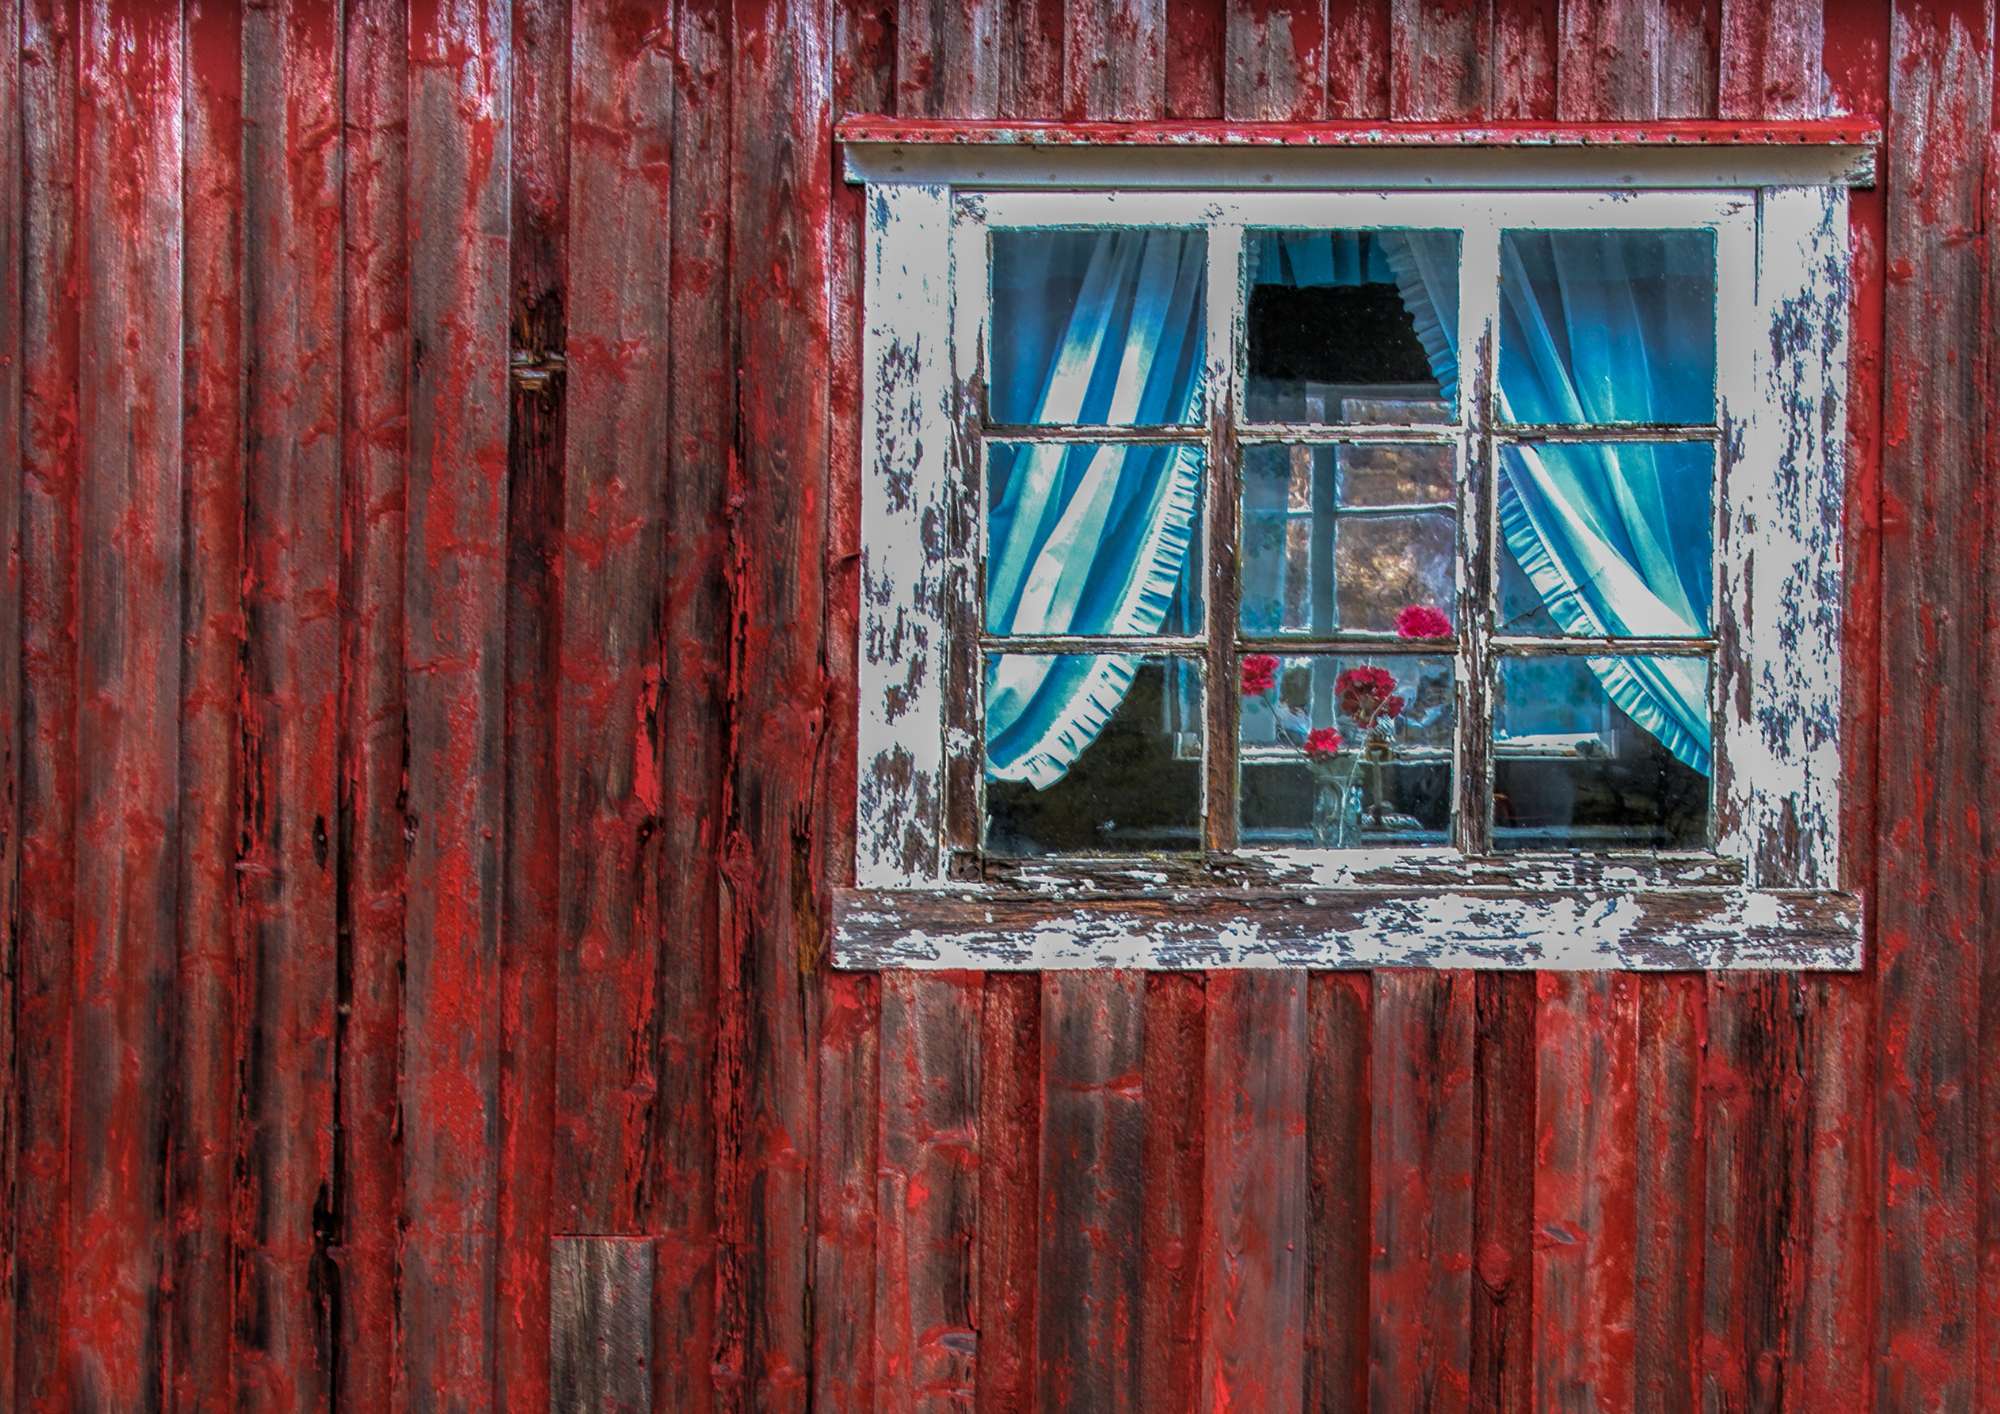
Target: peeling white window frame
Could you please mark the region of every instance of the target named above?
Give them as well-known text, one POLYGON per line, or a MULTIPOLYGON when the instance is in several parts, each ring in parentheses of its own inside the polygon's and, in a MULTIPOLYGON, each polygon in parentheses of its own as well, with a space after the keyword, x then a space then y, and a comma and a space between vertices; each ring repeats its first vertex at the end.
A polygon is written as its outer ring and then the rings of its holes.
MULTIPOLYGON (((850 142, 849 178, 867 184, 856 886, 837 899, 833 951, 837 967, 977 968, 1270 966, 1848 970, 1862 965, 1860 902, 1840 889, 1841 568, 1849 300, 1848 186, 1872 179, 1868 149, 1848 146, 1489 150, 1272 149, 966 146, 850 142), (1239 257, 1245 227, 1715 226, 1723 306, 1717 376, 1720 432, 1715 850, 1698 854, 1468 853, 1458 850, 1238 850, 1169 869, 1153 858, 1015 860, 997 874, 966 848, 967 792, 977 792, 979 740, 947 698, 974 673, 978 645, 951 641, 975 596, 979 515, 962 488, 976 484, 980 430, 977 392, 988 224, 1210 224, 1212 272, 1239 257), (1732 298, 1751 311, 1732 324, 1732 298)), ((1468 371, 1491 365, 1499 272, 1466 265, 1460 339, 1468 371)), ((1491 433, 1465 414, 1458 462, 1467 504, 1485 520, 1491 433)), ((1210 280, 1210 379, 1226 376, 1236 335, 1210 280)), ((1465 260, 1489 259, 1498 239, 1466 243, 1465 260)))

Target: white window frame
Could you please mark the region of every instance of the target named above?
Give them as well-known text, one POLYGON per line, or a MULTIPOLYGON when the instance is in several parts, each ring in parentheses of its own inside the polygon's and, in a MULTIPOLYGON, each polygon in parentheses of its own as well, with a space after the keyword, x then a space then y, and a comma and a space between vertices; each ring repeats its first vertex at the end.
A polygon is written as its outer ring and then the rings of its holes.
MULTIPOLYGON (((838 899, 833 960, 842 967, 1050 967, 1377 966, 1853 969, 1861 964, 1860 904, 1840 889, 1841 560, 1849 271, 1846 187, 1858 164, 1849 148, 1627 152, 1615 186, 1605 178, 1604 152, 1406 152, 1391 170, 1367 149, 1307 154, 1072 149, 1059 153, 859 145, 848 150, 850 175, 867 183, 856 886, 838 899), (1715 850, 1696 854, 1467 854, 1458 850, 1246 850, 1171 872, 1155 861, 1034 860, 992 870, 964 853, 966 800, 977 795, 976 645, 951 639, 978 588, 980 410, 987 234, 991 226, 1112 223, 1209 226, 1211 386, 1239 377, 1233 291, 1245 228, 1463 227, 1460 343, 1468 375, 1489 379, 1498 305, 1497 231, 1504 227, 1714 227, 1722 324, 1719 340, 1715 850)), ((1458 454, 1462 501, 1490 531, 1483 400, 1463 395, 1458 454)), ((1482 672, 1462 634, 1458 674, 1482 672)))

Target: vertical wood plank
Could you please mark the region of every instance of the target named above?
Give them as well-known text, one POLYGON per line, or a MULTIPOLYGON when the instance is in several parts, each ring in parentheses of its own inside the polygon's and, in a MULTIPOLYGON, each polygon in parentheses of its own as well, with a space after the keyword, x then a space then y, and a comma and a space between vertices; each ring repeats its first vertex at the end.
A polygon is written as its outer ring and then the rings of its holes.
POLYGON ((724 895, 717 1090, 721 1264, 718 1280, 718 1380, 742 1382, 729 1396, 770 1410, 802 1407, 808 1384, 809 1165, 817 1103, 813 1065, 818 1016, 807 1003, 823 946, 822 843, 814 834, 816 792, 823 787, 826 700, 824 544, 829 462, 830 213, 834 167, 830 131, 830 5, 741 0, 732 11, 730 291, 738 316, 733 349, 741 367, 757 371, 736 388, 736 447, 726 484, 727 756, 719 821, 724 895))
POLYGON ((334 1357, 332 1309, 337 1296, 325 1248, 331 1225, 321 1217, 334 1183, 336 912, 332 833, 336 823, 338 682, 323 666, 339 660, 339 131, 340 33, 322 6, 248 9, 244 15, 244 326, 254 352, 245 388, 242 790, 242 937, 237 1000, 242 1009, 242 1121, 237 1136, 236 1384, 246 1397, 272 1398, 287 1390, 310 1406, 330 1397, 334 1357))
POLYGON ((881 978, 876 1308, 877 1406, 894 1412, 969 1404, 973 1398, 978 1332, 975 1310, 979 1172, 984 1156, 979 1127, 980 1033, 972 1024, 982 991, 979 974, 915 974, 891 971, 881 978))
POLYGON ((502 1408, 540 1408, 549 1400, 550 1234, 552 1229, 555 1071, 558 1045, 557 963, 560 931, 560 711, 566 380, 558 370, 566 347, 571 32, 568 0, 514 0, 510 23, 510 267, 513 382, 508 447, 504 756, 505 790, 501 1003, 502 1021, 499 1082, 500 1172, 497 1215, 495 1401, 502 1408))
POLYGON ((1805 1211, 1795 1197, 1797 1181, 1810 1158, 1801 1099, 1810 1052, 1806 1037, 1806 999, 1797 980, 1717 973, 1709 976, 1709 1030, 1703 1070, 1702 1114, 1707 1136, 1707 1185, 1705 1217, 1711 1237, 1704 1261, 1701 1397, 1707 1407, 1774 1407, 1783 1397, 1790 1346, 1788 1325, 1799 1303, 1798 1278, 1804 1268, 1805 1211))
POLYGON ((1310 977, 1307 1141, 1310 1194, 1306 1287, 1305 1408, 1318 1410, 1366 1407, 1368 1401, 1371 1243, 1371 981, 1366 973, 1316 973, 1310 977))
POLYGON ((168 1107, 157 1078, 169 1067, 176 1010, 178 737, 182 525, 181 400, 182 251, 180 209, 183 57, 179 16, 148 4, 105 3, 82 11, 77 46, 77 182, 80 224, 79 520, 77 745, 76 990, 69 1077, 72 1226, 68 1235, 63 1347, 76 1398, 88 1404, 141 1408, 163 1399, 167 1257, 164 1156, 168 1107))
POLYGON ((1636 1140, 1639 1162, 1636 1183, 1637 1231, 1635 1263, 1633 1380, 1636 1401, 1645 1408, 1684 1409, 1696 1406, 1705 1225, 1705 1128, 1701 1106, 1701 1053, 1704 1046, 1707 987, 1701 975, 1640 979, 1636 1140))
POLYGON ((1198 1403, 1204 1338, 1200 1322, 1204 1287, 1202 1264, 1209 1103, 1206 989, 1201 975, 1157 973, 1146 978, 1142 1089, 1147 1103, 1142 1174, 1147 1200, 1140 1233, 1144 1266, 1140 1321, 1141 1403, 1146 1408, 1192 1408, 1198 1403))
POLYGON ((1720 0, 1662 0, 1659 116, 1670 118, 1712 118, 1717 115, 1719 74, 1718 39, 1720 0))
POLYGON ((406 698, 403 666, 407 437, 410 409, 409 247, 406 222, 408 77, 407 14, 403 0, 353 0, 346 9, 343 218, 343 486, 341 592, 341 792, 337 845, 340 863, 339 1089, 340 1101, 337 1265, 341 1276, 340 1385, 358 1408, 387 1408, 395 1382, 401 1197, 400 1027, 404 947, 406 698))
POLYGON ((1882 467, 1884 577, 1880 631, 1882 693, 1876 787, 1877 1158, 1881 1183, 1876 1250, 1876 1402, 1879 1408, 1971 1407, 1976 1396, 1978 1092, 1982 938, 1978 773, 1982 734, 1976 714, 1941 711, 1937 694, 1888 690, 1921 677, 1952 699, 1969 693, 1981 670, 1978 643, 1940 615, 1978 594, 1984 572, 1979 480, 1985 409, 1976 366, 1964 357, 1961 331, 1977 317, 1984 283, 1977 246, 1963 238, 1979 221, 1980 151, 1993 118, 1992 11, 1990 4, 1899 3, 1891 18, 1889 161, 1886 258, 1885 345, 1888 357, 1882 467))
POLYGON ((1804 117, 1824 112, 1824 0, 1721 0, 1719 115, 1724 118, 1804 117))
POLYGON ((640 1237, 557 1237, 550 1245, 549 1391, 540 1405, 556 1411, 601 1411, 605 1414, 640 1414, 652 1410, 653 1324, 655 1258, 651 1241, 640 1237))
POLYGON ((991 1414, 1031 1407, 1035 1396, 1037 1369, 1036 1309, 1037 1305, 1042 1117, 1041 978, 1033 974, 989 974, 984 983, 979 1041, 982 1069, 979 1122, 983 1158, 979 1172, 977 1317, 980 1337, 975 1406, 991 1414))
POLYGON ((505 532, 507 519, 509 256, 508 8, 501 0, 419 0, 410 14, 410 309, 412 360, 405 591, 409 841, 402 1110, 406 1238, 402 1251, 401 1337, 403 1393, 416 1409, 485 1403, 493 1392, 498 1171, 504 833, 505 532))
POLYGON ((1389 86, 1391 112, 1400 120, 1477 121, 1489 116, 1493 89, 1492 0, 1391 0, 1389 86))
POLYGON ((1224 113, 1234 120, 1315 121, 1323 115, 1327 85, 1328 0, 1281 0, 1281 4, 1228 0, 1226 9, 1224 113))
POLYGON ((721 888, 716 867, 725 747, 722 732, 728 610, 724 594, 723 488, 734 421, 735 368, 723 353, 731 344, 729 97, 732 88, 729 10, 713 0, 685 0, 674 11, 669 327, 670 422, 665 551, 664 657, 676 667, 663 683, 659 749, 664 778, 657 832, 663 936, 657 945, 658 1034, 652 1198, 660 1271, 655 1293, 655 1407, 703 1411, 715 1395, 717 1186, 716 1055, 721 888))
POLYGON ((961 118, 998 116, 1003 68, 998 61, 1005 8, 997 3, 969 3, 965 0, 898 0, 894 30, 896 111, 903 116, 961 118))
POLYGON ((1561 51, 1560 28, 1565 6, 1558 0, 1495 0, 1493 21, 1494 77, 1493 114, 1500 119, 1536 120, 1554 117, 1557 111, 1557 71, 1561 51))
POLYGON ((1474 1083, 1477 1147, 1473 1200, 1475 1265, 1472 1292, 1471 1377, 1475 1401, 1482 1407, 1509 1409, 1530 1407, 1536 1361, 1534 1320, 1537 1262, 1536 1224, 1538 1107, 1537 1064, 1538 974, 1480 973, 1472 978, 1476 1019, 1474 1083))
POLYGON ((1369 1407, 1380 1411, 1408 1407, 1461 1408, 1470 1401, 1471 1283, 1473 1264, 1473 1178, 1476 1144, 1473 1076, 1475 1019, 1473 974, 1458 972, 1383 971, 1376 974, 1372 1008, 1373 1034, 1370 1162, 1373 1241, 1372 1245, 1369 1407))
POLYGON ((1637 1234, 1638 980, 1626 974, 1543 973, 1537 976, 1536 1044, 1537 1138, 1534 1162, 1534 1280, 1535 1352, 1534 1407, 1540 1409, 1628 1409, 1634 1407, 1634 1316, 1637 1234))
MULTIPOLYGON (((874 1409, 876 1220, 879 1063, 879 982, 874 976, 829 972, 821 981, 815 1162, 813 1385, 816 1402, 838 1414, 874 1409)), ((830 578, 827 617, 828 669, 832 686, 827 745, 832 785, 824 794, 820 818, 828 885, 847 886, 855 876, 861 482, 862 356, 864 309, 863 190, 843 183, 834 192, 831 254, 830 465, 827 554, 830 578)), ((836 0, 833 6, 833 115, 890 111, 896 64, 896 5, 890 0, 836 0)), ((1003 1340, 983 1330, 975 1375, 984 1380, 987 1350, 1003 1340)), ((982 1113, 978 1128, 982 1137, 990 1133, 982 1113)), ((984 1280, 984 1255, 974 1261, 984 1280)), ((984 1184, 991 1161, 977 1175, 984 1184)))
POLYGON ((16 1084, 19 1092, 14 1286, 17 1320, 15 1365, 5 1374, 12 1399, 23 1409, 66 1408, 72 1396, 61 1354, 65 1254, 69 1235, 69 1038, 74 997, 77 642, 75 634, 79 451, 77 443, 78 301, 74 276, 76 221, 75 51, 70 6, 50 0, 28 0, 22 31, 24 290, 22 394, 21 583, 23 692, 18 927, 15 943, 16 1084))
POLYGON ((1386 117, 1391 109, 1391 39, 1393 0, 1349 0, 1329 7, 1327 118, 1336 119, 1360 119, 1386 117))
POLYGON ((1558 114, 1565 120, 1646 120, 1659 116, 1665 54, 1663 0, 1566 0, 1559 8, 1558 114))
POLYGON ((1159 118, 1165 107, 1165 0, 1066 0, 1063 51, 1065 116, 1076 119, 1141 120, 1159 118))
POLYGON ((1112 1411, 1138 1408, 1137 1334, 1141 1283, 1140 1242, 1145 1117, 1141 1081, 1143 1061, 1143 977, 1133 972, 1097 971, 1042 975, 1042 1104, 1041 1219, 1037 1289, 1038 1393, 1042 1406, 1112 1411))
POLYGON ((0 4, 0 931, 0 1074, 0 1391, 11 1397, 19 1318, 16 1298, 18 1235, 13 1219, 19 1194, 19 1046, 16 1017, 20 970, 18 953, 20 839, 23 758, 22 571, 21 503, 24 492, 23 363, 25 350, 22 275, 25 264, 22 226, 25 197, 21 24, 19 3, 0 4))
POLYGON ((1299 1240, 1307 1226, 1306 1084, 1307 1036, 1304 973, 1287 970, 1219 972, 1209 981, 1206 1092, 1207 1193, 1201 1257, 1202 1323, 1202 1408, 1289 1411, 1303 1409, 1306 1254, 1299 1240))
MULTIPOLYGON (((238 710, 243 643, 244 443, 244 171, 242 14, 235 0, 207 0, 187 7, 185 25, 190 81, 186 91, 183 195, 186 284, 182 445, 187 477, 180 721, 179 957, 175 987, 186 1017, 178 1041, 172 1131, 174 1322, 169 1356, 177 1408, 221 1408, 235 1399, 232 1347, 232 1227, 239 1053, 236 1020, 240 801, 238 710)), ((331 1014, 338 1001, 330 988, 322 1002, 331 1014)))
POLYGON ((1227 68, 1227 33, 1231 8, 1228 0, 1168 0, 1165 15, 1166 39, 1165 116, 1171 119, 1200 120, 1223 116, 1227 68))
POLYGON ((663 799, 668 647, 662 640, 669 587, 663 582, 673 408, 671 290, 673 94, 670 16, 616 14, 606 5, 581 4, 574 15, 573 134, 568 204, 590 217, 579 224, 569 255, 562 574, 560 801, 562 947, 559 951, 555 1220, 560 1230, 580 1234, 639 1235, 651 1214, 650 1142, 683 1118, 658 1116, 654 1072, 662 1039, 654 977, 664 928, 656 839, 673 809, 663 799))

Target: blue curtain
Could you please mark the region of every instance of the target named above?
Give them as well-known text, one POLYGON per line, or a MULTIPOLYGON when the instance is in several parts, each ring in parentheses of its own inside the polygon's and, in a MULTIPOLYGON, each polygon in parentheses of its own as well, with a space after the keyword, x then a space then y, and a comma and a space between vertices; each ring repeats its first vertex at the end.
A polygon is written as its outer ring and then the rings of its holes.
MULTIPOLYGON (((1165 424, 1199 421, 1206 244, 1201 232, 1126 230, 1035 234, 996 251, 994 417, 1001 422, 1165 424), (1048 297, 1079 275, 1074 302, 1048 297)), ((990 449, 986 627, 995 634, 1152 634, 1164 629, 1188 564, 1200 505, 1201 457, 1195 449, 1041 444, 990 449)), ((986 668, 986 770, 991 779, 1054 785, 1096 737, 1123 699, 1141 659, 1130 655, 1016 655, 991 655, 986 668)))
MULTIPOLYGON (((1713 416, 1712 239, 1704 232, 1509 232, 1502 242, 1500 410, 1510 420, 1535 423, 1706 422, 1713 416), (1706 281, 1707 302, 1695 296, 1706 281)), ((1628 444, 1511 447, 1497 468, 1501 536, 1548 616, 1565 632, 1582 635, 1698 636, 1708 632, 1712 571, 1712 455, 1707 447, 1628 444)), ((1711 744, 1705 659, 1613 656, 1588 660, 1609 699, 1695 771, 1710 773, 1711 744)), ((1458 284, 1455 237, 1448 232, 1381 232, 1383 252, 1440 382, 1455 381, 1458 284)))

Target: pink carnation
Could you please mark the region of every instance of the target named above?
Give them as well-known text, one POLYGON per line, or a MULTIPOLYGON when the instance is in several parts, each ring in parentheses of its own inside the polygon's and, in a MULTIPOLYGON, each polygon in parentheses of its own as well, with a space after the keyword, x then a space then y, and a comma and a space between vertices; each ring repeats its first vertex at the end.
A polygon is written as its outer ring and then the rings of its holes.
POLYGON ((1394 697, 1396 682, 1392 673, 1378 666, 1363 666, 1346 670, 1337 677, 1335 687, 1341 710, 1350 717, 1366 725, 1373 722, 1379 710, 1386 708, 1388 701, 1393 699, 1397 705, 1393 716, 1402 709, 1401 699, 1394 697))
POLYGON ((1429 640, 1450 638, 1452 634, 1451 620, 1443 611, 1433 606, 1412 604, 1400 610, 1396 619, 1396 631, 1403 639, 1429 640))
POLYGON ((1246 696, 1256 696, 1271 691, 1275 686, 1279 661, 1275 656, 1260 654, 1244 658, 1241 665, 1241 691, 1246 696))
POLYGON ((1342 736, 1336 728, 1322 727, 1311 730, 1306 737, 1303 748, 1304 752, 1310 759, 1329 759, 1336 755, 1343 744, 1342 736))

